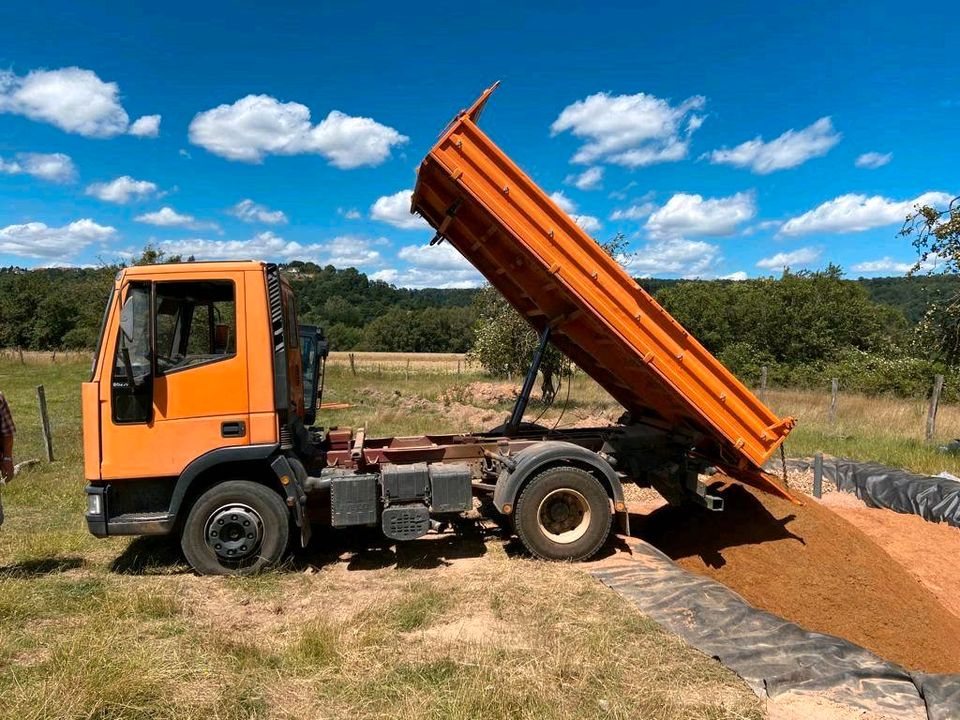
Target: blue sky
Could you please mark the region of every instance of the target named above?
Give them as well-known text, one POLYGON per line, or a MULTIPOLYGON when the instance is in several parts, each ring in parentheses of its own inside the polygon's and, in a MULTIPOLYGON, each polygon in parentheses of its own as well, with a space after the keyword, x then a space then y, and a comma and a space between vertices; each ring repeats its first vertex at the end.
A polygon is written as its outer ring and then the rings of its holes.
POLYGON ((839 262, 851 276, 902 274, 916 259, 911 246, 896 235, 904 214, 918 199, 942 204, 958 193, 960 94, 955 82, 960 70, 946 3, 907 15, 900 3, 730 3, 458 4, 337 3, 329 7, 252 3, 96 4, 36 2, 0 7, 0 265, 92 264, 124 257, 148 244, 205 258, 246 257, 353 265, 378 278, 413 287, 475 285, 481 278, 447 246, 423 248, 433 234, 405 212, 417 165, 449 118, 495 80, 503 81, 481 120, 486 132, 600 240, 624 231, 634 252, 623 261, 635 274, 674 277, 751 277, 839 262))

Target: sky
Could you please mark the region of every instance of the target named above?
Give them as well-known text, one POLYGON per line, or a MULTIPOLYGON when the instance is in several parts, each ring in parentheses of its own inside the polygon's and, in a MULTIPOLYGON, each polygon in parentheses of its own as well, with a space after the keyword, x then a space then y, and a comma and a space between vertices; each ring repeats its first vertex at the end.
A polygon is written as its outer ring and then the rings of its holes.
POLYGON ((917 259, 910 242, 897 235, 904 217, 917 202, 943 206, 960 193, 960 92, 950 4, 927 3, 912 14, 893 2, 723 3, 331 3, 83 3, 34 1, 0 6, 0 266, 83 266, 126 260, 147 246, 204 259, 307 260, 344 267, 405 287, 470 287, 483 280, 448 244, 426 247, 434 232, 407 210, 417 166, 448 121, 494 81, 502 82, 480 119, 483 129, 590 234, 603 241, 623 232, 631 247, 621 260, 635 276, 747 278, 839 264, 850 277, 904 274, 917 259))

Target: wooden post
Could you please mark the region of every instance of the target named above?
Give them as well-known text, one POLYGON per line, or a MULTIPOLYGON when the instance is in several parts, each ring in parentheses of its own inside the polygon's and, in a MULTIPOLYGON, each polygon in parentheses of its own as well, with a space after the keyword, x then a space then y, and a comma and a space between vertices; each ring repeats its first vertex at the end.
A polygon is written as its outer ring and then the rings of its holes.
POLYGON ((767 366, 761 366, 760 387, 760 398, 762 402, 766 402, 767 384, 768 370, 767 366))
POLYGON ((814 497, 819 499, 822 495, 823 461, 823 453, 817 452, 814 457, 814 464, 813 493, 814 497))
POLYGON ((462 361, 458 360, 457 365, 457 375, 459 376, 461 373, 461 362, 462 361))
POLYGON ((352 352, 348 354, 349 363, 352 375, 355 376, 357 375, 355 364, 355 356, 352 352))
POLYGON ((829 421, 831 425, 834 425, 836 421, 836 417, 838 400, 838 378, 832 378, 831 383, 831 401, 829 413, 829 421))
POLYGON ((44 385, 38 385, 36 389, 40 414, 45 451, 48 462, 52 462, 54 458, 52 439, 46 403, 44 385))
POLYGON ((19 356, 19 360, 21 364, 25 364, 22 347, 18 346, 17 349, 19 356))
POLYGON ((409 380, 410 370, 410 361, 408 358, 406 362, 405 375, 405 380, 409 380))
POLYGON ((926 440, 930 441, 934 440, 936 421, 940 398, 944 382, 944 376, 938 373, 935 377, 928 413, 926 429, 926 440))

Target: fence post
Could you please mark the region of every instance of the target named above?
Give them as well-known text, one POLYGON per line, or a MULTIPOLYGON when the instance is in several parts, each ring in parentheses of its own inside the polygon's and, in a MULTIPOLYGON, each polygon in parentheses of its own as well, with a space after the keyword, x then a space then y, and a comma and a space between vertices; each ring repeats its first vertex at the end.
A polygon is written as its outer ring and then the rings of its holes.
POLYGON ((410 361, 408 358, 406 362, 405 375, 405 380, 409 380, 410 370, 410 361))
POLYGON ((936 374, 928 412, 926 431, 926 441, 932 441, 935 434, 935 428, 940 398, 944 382, 944 376, 941 374, 936 374))
POLYGON ((462 361, 458 360, 457 365, 457 375, 459 376, 461 373, 461 362, 462 361))
POLYGON ((822 495, 823 461, 823 456, 821 452, 817 452, 814 457, 814 466, 813 470, 814 474, 813 481, 813 496, 819 499, 822 495))
POLYGON ((836 417, 838 400, 838 378, 832 378, 831 383, 831 401, 829 413, 829 421, 831 425, 834 425, 836 421, 836 417))
POLYGON ((49 421, 44 386, 39 384, 36 389, 40 414, 45 451, 48 463, 54 461, 54 455, 52 442, 52 438, 49 421))
POLYGON ((762 402, 766 403, 767 386, 768 370, 767 366, 761 366, 760 387, 760 398, 762 402))
POLYGON ((355 376, 357 375, 355 364, 355 356, 352 352, 348 354, 349 363, 352 375, 355 376))
POLYGON ((20 364, 25 364, 22 347, 18 346, 17 351, 19 355, 19 360, 20 364))

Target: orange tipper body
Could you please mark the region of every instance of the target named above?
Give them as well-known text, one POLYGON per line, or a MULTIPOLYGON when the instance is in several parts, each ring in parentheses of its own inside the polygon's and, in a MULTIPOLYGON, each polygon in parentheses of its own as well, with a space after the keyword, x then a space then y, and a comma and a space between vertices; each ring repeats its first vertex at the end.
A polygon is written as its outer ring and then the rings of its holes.
POLYGON ((495 85, 448 126, 420 166, 411 207, 435 228, 439 237, 453 244, 539 332, 550 326, 552 342, 623 405, 633 422, 647 422, 681 430, 696 438, 696 450, 734 478, 789 497, 761 467, 782 443, 796 422, 791 417, 779 418, 679 324, 478 127, 478 117, 495 85))

